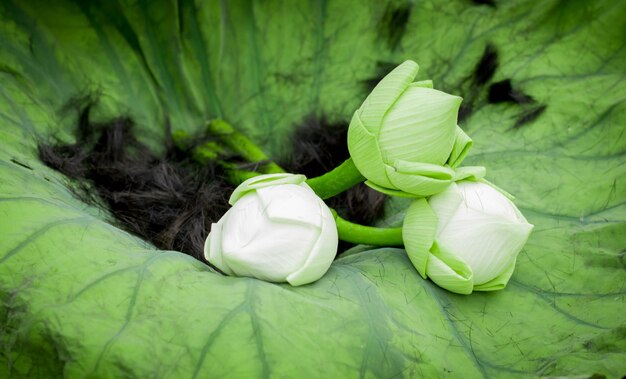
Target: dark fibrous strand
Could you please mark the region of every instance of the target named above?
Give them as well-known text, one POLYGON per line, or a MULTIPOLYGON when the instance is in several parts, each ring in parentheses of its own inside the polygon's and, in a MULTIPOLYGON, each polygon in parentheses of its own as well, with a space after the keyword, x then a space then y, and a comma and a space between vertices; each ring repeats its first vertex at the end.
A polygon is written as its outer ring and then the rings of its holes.
POLYGON ((175 147, 169 134, 166 142, 167 152, 163 157, 157 156, 146 146, 138 141, 134 133, 133 122, 128 118, 118 118, 104 123, 95 123, 90 120, 90 106, 86 106, 80 114, 75 143, 43 142, 39 144, 39 157, 49 166, 76 180, 78 184, 77 193, 82 200, 93 203, 106 205, 124 229, 149 241, 159 248, 180 251, 202 260, 204 241, 209 232, 211 223, 217 221, 229 207, 227 200, 234 187, 226 183, 218 166, 208 163, 201 167, 175 147))
POLYGON ((347 129, 348 125, 345 123, 330 123, 326 119, 309 116, 302 121, 296 128, 291 136, 291 142, 290 151, 285 158, 282 158, 279 164, 289 171, 301 173, 310 177, 319 176, 331 170, 340 164, 349 157, 349 153, 347 145, 347 129))
POLYGON ((384 207, 385 195, 372 189, 363 183, 359 183, 342 194, 327 200, 327 203, 341 215, 345 218, 349 220, 360 224, 371 225, 382 216, 384 207))

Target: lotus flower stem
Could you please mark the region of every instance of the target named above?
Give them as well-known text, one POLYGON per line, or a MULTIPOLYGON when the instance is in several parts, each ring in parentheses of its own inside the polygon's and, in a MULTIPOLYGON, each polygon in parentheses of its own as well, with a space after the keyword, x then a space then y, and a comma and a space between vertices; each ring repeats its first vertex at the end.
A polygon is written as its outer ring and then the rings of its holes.
MULTIPOLYGON (((243 169, 234 163, 221 159, 221 157, 228 154, 227 150, 221 145, 213 141, 209 141, 193 147, 192 155, 193 159, 200 164, 203 165, 213 162, 221 166, 228 175, 228 181, 232 184, 238 185, 248 179, 259 175, 259 173, 254 171, 250 171, 243 169)), ((173 141, 180 150, 188 150, 188 144, 191 138, 186 132, 178 131, 172 135, 173 141)))
POLYGON ((360 183, 366 180, 366 179, 357 169, 352 158, 349 158, 340 165, 328 172, 318 177, 308 179, 307 183, 317 194, 320 198, 325 199, 335 196, 360 183))
POLYGON ((279 166, 270 160, 267 156, 261 149, 242 133, 238 131, 228 123, 220 119, 215 119, 208 123, 207 127, 210 133, 219 137, 226 147, 236 152, 249 162, 254 163, 259 163, 263 165, 262 172, 268 174, 286 172, 279 166))
POLYGON ((395 228, 382 228, 366 226, 353 223, 344 219, 337 215, 336 211, 332 210, 330 211, 334 214, 340 240, 352 243, 379 246, 403 246, 402 229, 401 227, 395 228))
MULTIPOLYGON (((193 158, 201 164, 205 164, 209 161, 217 162, 230 174, 229 179, 232 183, 237 185, 250 178, 261 174, 276 173, 286 173, 283 169, 272 161, 260 148, 244 135, 223 120, 212 120, 208 125, 210 132, 219 137, 221 142, 230 150, 237 153, 250 162, 262 163, 261 172, 256 172, 243 170, 235 164, 222 160, 218 157, 226 152, 221 146, 213 142, 208 142, 195 147, 193 153, 193 158)), ((403 246, 402 228, 381 228, 361 225, 353 223, 342 218, 331 208, 333 214, 335 218, 340 239, 352 243, 379 246, 403 246)), ((333 196, 364 180, 363 176, 359 172, 350 158, 335 169, 321 176, 307 180, 307 184, 313 189, 320 198, 325 199, 333 196)), ((175 143, 182 145, 187 137, 184 133, 174 135, 175 143)))
MULTIPOLYGON (((246 160, 253 163, 261 163, 263 166, 260 171, 265 174, 278 173, 284 173, 285 171, 268 157, 261 149, 242 133, 237 130, 224 120, 218 119, 210 121, 207 127, 211 134, 218 136, 225 146, 241 155, 246 160)), ((354 164, 353 160, 349 158, 340 165, 331 171, 325 174, 315 178, 308 179, 307 183, 316 193, 320 198, 325 199, 332 197, 344 191, 365 180, 354 164)))

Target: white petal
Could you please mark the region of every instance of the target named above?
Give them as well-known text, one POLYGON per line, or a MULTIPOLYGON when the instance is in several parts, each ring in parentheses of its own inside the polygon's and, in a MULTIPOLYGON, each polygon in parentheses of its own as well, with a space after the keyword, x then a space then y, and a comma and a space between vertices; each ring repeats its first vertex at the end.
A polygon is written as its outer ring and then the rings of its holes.
POLYGON ((439 234, 445 227, 450 219, 456 212, 459 206, 464 201, 456 183, 451 183, 444 191, 431 197, 428 201, 431 208, 438 218, 437 234, 439 234))
POLYGON ((221 220, 223 230, 222 249, 226 251, 234 251, 249 244, 258 234, 258 230, 266 221, 261 201, 255 192, 250 192, 239 199, 235 205, 228 210, 221 220))
POLYGON ((512 202, 494 188, 486 184, 478 182, 463 181, 458 183, 458 188, 464 199, 464 203, 466 207, 483 213, 488 215, 499 216, 510 221, 519 221, 517 208, 512 202))
POLYGON ((322 216, 322 222, 320 234, 308 257, 300 269, 289 275, 286 280, 292 285, 296 286, 310 283, 315 281, 322 277, 328 270, 337 253, 338 239, 338 234, 335 219, 326 205, 319 199, 319 212, 322 216))
POLYGON ((221 244, 222 244, 222 219, 217 223, 212 223, 211 230, 205 242, 204 249, 204 256, 206 260, 229 276, 234 274, 230 268, 224 262, 222 254, 223 253, 221 244))
POLYGON ((308 187, 292 184, 285 184, 276 186, 258 189, 256 193, 260 200, 263 210, 271 220, 278 221, 282 221, 286 223, 293 223, 291 222, 306 224, 321 228, 322 224, 322 219, 319 208, 319 199, 312 190, 308 187))
MULTIPOLYGON (((319 236, 319 229, 311 226, 278 224, 269 221, 257 226, 257 233, 249 244, 231 250, 224 245, 224 258, 231 269, 239 276, 249 276, 273 282, 284 282, 290 274, 300 269, 305 263, 319 236)), ((227 233, 225 239, 229 238, 227 233)))
POLYGON ((512 222, 497 216, 490 216, 476 210, 463 207, 460 207, 447 224, 445 228, 437 235, 436 239, 440 246, 453 253, 467 263, 471 268, 474 274, 474 284, 480 284, 490 281, 499 275, 514 262, 519 252, 525 243, 532 229, 532 225, 526 223, 512 222))

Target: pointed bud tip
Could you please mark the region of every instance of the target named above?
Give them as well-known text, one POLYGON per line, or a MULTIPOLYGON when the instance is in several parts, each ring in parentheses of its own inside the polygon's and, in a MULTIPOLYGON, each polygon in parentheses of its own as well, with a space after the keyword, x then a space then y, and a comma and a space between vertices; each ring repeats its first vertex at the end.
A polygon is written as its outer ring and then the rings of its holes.
POLYGON ((408 59, 406 60, 398 66, 398 68, 403 67, 406 69, 407 69, 411 68, 416 70, 416 72, 419 68, 419 66, 415 61, 408 59))
POLYGON ((396 67, 390 72, 385 76, 387 77, 400 76, 406 79, 406 86, 416 77, 419 70, 419 65, 415 62, 411 60, 407 60, 402 63, 396 67))

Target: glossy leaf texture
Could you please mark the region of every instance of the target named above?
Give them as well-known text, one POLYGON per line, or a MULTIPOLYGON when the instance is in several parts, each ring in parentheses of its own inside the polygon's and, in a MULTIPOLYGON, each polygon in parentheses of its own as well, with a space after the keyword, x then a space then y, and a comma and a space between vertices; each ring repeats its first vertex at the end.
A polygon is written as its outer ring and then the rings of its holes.
POLYGON ((410 2, 354 1, 265 2, 239 1, 7 1, 0 2, 0 320, 0 377, 293 377, 306 373, 313 377, 487 377, 588 376, 596 373, 618 378, 626 373, 625 271, 626 225, 626 85, 626 3, 619 1, 430 1, 410 2), (75 119, 58 112, 69 99, 89 92, 99 92, 98 118, 129 114, 137 121, 142 139, 159 149, 167 116, 175 130, 197 131, 209 118, 223 117, 275 155, 287 145, 287 132, 310 114, 348 121, 378 77, 408 58, 420 63, 418 80, 433 79, 435 88, 464 97, 459 124, 475 142, 463 165, 486 165, 488 180, 516 195, 516 204, 535 227, 507 287, 501 291, 463 296, 447 292, 419 276, 402 249, 360 249, 335 261, 328 274, 315 284, 297 288, 245 278, 224 277, 184 254, 160 251, 114 226, 111 215, 74 198, 70 181, 37 160, 36 141, 54 134, 70 142, 75 119))

